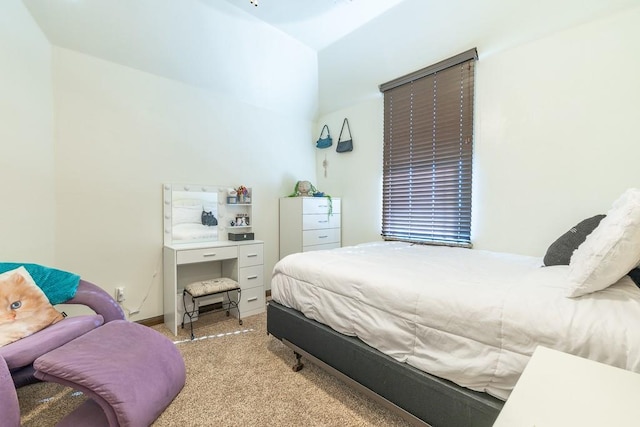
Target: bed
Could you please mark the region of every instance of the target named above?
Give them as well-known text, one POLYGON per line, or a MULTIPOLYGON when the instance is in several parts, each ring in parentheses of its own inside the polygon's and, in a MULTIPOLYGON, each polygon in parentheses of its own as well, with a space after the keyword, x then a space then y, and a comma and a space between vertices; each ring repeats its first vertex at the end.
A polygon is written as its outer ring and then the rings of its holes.
MULTIPOLYGON (((613 284, 578 297, 568 297, 567 283, 574 285, 575 266, 564 265, 544 266, 542 258, 469 249, 421 245, 399 242, 375 242, 350 247, 289 255, 276 264, 271 285, 272 299, 267 310, 267 331, 292 348, 297 356, 308 357, 400 413, 411 423, 438 426, 491 426, 536 347, 541 345, 640 373, 640 290, 626 274, 613 284)), ((625 264, 636 266, 640 260, 634 254, 625 264)))

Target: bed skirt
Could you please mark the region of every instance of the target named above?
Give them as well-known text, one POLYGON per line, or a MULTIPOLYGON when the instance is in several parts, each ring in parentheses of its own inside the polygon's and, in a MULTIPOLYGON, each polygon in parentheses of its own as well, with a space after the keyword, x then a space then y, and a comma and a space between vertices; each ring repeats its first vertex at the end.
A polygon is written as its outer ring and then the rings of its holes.
POLYGON ((298 348, 324 363, 346 376, 389 403, 391 407, 395 406, 399 414, 407 419, 406 413, 434 427, 487 427, 492 426, 505 402, 490 395, 466 389, 446 380, 430 375, 404 363, 399 362, 365 344, 357 338, 343 335, 326 326, 307 318, 299 312, 272 301, 267 306, 267 332, 287 344, 293 344, 292 348, 298 348))

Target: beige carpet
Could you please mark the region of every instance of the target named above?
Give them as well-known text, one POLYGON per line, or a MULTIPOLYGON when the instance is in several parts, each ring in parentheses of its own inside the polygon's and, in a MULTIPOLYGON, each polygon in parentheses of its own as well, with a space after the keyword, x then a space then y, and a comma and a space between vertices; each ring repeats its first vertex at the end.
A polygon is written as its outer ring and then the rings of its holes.
MULTIPOLYGON (((298 373, 291 370, 294 360, 292 351, 266 333, 266 314, 246 317, 241 327, 235 319, 225 317, 222 312, 203 316, 195 330, 197 338, 207 338, 190 341, 187 331, 182 331, 176 338, 163 326, 153 327, 174 340, 184 356, 187 372, 186 386, 174 401, 156 421, 153 426, 334 426, 408 426, 406 422, 379 405, 303 359, 306 367, 298 373)), ((51 384, 41 383, 18 389, 23 427, 52 426, 83 401, 84 396, 68 388, 51 384)))

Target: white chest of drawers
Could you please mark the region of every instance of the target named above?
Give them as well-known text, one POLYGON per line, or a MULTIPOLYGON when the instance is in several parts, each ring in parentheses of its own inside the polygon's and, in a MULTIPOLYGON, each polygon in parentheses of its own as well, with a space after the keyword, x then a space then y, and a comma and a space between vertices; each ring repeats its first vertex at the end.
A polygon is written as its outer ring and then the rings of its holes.
POLYGON ((341 198, 335 198, 330 199, 323 197, 287 197, 280 199, 280 259, 292 253, 337 248, 341 246, 341 198))

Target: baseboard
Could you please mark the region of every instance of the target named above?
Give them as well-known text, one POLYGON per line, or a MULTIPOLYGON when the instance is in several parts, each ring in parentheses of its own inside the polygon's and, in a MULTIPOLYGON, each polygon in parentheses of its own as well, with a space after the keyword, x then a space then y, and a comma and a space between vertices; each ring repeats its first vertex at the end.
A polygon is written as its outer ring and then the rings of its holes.
POLYGON ((134 322, 148 327, 150 327, 164 323, 164 317, 165 316, 161 315, 160 316, 156 316, 151 318, 144 319, 134 322))

